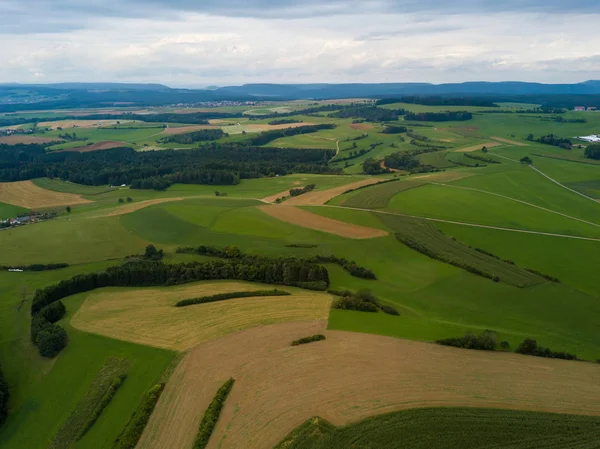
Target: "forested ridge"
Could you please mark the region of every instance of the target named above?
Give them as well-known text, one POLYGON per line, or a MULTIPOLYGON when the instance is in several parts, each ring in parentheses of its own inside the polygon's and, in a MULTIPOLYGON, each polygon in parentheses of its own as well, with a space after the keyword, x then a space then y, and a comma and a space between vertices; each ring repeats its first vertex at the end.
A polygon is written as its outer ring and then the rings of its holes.
POLYGON ((138 188, 155 188, 151 184, 159 182, 167 186, 172 182, 222 185, 235 184, 241 179, 280 175, 296 172, 307 173, 340 173, 340 169, 329 167, 326 162, 335 154, 331 150, 266 148, 250 146, 246 143, 229 143, 221 145, 209 145, 198 149, 182 150, 169 150, 138 152, 130 148, 120 148, 86 153, 70 152, 45 152, 43 145, 0 145, 0 182, 20 181, 42 177, 57 178, 84 185, 113 185, 130 184, 138 188))

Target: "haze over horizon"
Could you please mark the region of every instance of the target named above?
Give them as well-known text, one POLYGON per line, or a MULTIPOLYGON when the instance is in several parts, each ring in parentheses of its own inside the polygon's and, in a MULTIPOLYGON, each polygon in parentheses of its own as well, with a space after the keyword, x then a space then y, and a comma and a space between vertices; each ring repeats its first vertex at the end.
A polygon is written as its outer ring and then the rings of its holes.
POLYGON ((175 87, 196 87, 234 85, 250 83, 333 83, 506 81, 511 80, 551 83, 575 83, 597 78, 600 71, 600 34, 591 32, 600 20, 596 0, 579 0, 568 3, 555 0, 510 1, 498 2, 468 0, 459 2, 434 0, 370 1, 338 0, 324 4, 315 0, 286 1, 258 0, 198 3, 190 0, 151 0, 143 3, 139 0, 92 0, 83 4, 72 0, 28 1, 4 0, 0 5, 0 39, 3 45, 3 63, 0 67, 0 82, 39 83, 70 82, 123 82, 160 83, 175 87))

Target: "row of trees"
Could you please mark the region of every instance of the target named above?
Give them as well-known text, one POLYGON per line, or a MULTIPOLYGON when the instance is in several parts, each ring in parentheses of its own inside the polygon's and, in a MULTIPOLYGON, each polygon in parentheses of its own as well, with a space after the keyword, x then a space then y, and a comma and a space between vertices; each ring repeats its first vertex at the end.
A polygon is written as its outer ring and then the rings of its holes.
POLYGON ((399 103, 404 103, 424 105, 435 106, 467 106, 490 107, 499 107, 496 103, 490 99, 485 97, 453 97, 431 96, 404 96, 397 98, 388 98, 377 101, 376 105, 383 105, 399 103))
POLYGON ((381 310, 385 313, 398 316, 399 312, 392 306, 382 305, 380 300, 367 289, 362 289, 357 292, 353 292, 348 290, 328 290, 329 293, 339 297, 333 302, 332 307, 337 309, 376 313, 381 310))
POLYGON ((227 135, 223 130, 219 128, 213 129, 205 129, 192 132, 188 133, 176 134, 169 135, 158 140, 158 142, 164 144, 172 143, 187 144, 192 144, 196 142, 217 140, 227 135))
POLYGON ((404 116, 405 120, 416 121, 430 121, 435 122, 458 121, 465 121, 470 120, 474 117, 471 112, 463 111, 446 111, 444 112, 409 112, 404 116))
POLYGON ((266 144, 280 138, 316 132, 322 130, 328 130, 336 128, 336 125, 332 124, 318 124, 316 125, 310 125, 274 130, 263 132, 256 136, 249 139, 250 145, 261 146, 266 145, 266 144))
POLYGON ((572 141, 566 138, 562 138, 553 134, 542 136, 536 139, 533 134, 529 134, 526 138, 526 140, 559 147, 569 150, 572 148, 572 141))

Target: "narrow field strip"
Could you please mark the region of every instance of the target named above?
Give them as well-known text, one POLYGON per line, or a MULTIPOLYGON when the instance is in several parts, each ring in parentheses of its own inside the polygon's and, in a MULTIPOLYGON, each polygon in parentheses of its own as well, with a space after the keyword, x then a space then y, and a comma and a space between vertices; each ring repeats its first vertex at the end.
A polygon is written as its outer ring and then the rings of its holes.
POLYGON ((236 384, 227 401, 207 448, 270 449, 298 426, 313 416, 320 416, 337 426, 358 422, 370 416, 401 410, 428 407, 477 407, 565 413, 600 416, 600 370, 596 364, 530 357, 514 354, 465 350, 374 335, 337 331, 324 331, 324 323, 289 323, 250 329, 199 346, 186 355, 171 377, 137 449, 165 449, 191 447, 202 415, 223 381, 231 377, 236 378, 236 384), (318 343, 291 347, 289 341, 312 334, 325 334, 326 340, 318 343))
POLYGON ((79 195, 75 194, 57 192, 44 189, 36 185, 31 180, 6 183, 0 183, 0 202, 14 205, 30 209, 46 208, 59 206, 76 205, 92 203, 92 201, 85 199, 79 195))
POLYGON ((481 150, 482 147, 490 148, 497 147, 503 145, 502 143, 498 142, 483 142, 483 143, 464 148, 453 150, 453 152, 459 153, 472 152, 476 151, 481 150))
POLYGON ((505 138, 498 137, 492 136, 491 139, 496 140, 503 143, 516 146, 524 147, 529 146, 529 144, 512 140, 505 138))
POLYGON ((337 196, 342 194, 346 191, 373 184, 380 183, 386 179, 374 178, 369 178, 367 179, 321 191, 313 191, 290 199, 286 201, 286 205, 321 205, 337 196))
POLYGON ((324 217, 296 207, 286 206, 258 206, 258 209, 271 216, 287 223, 352 239, 366 239, 386 236, 388 233, 384 230, 357 225, 324 217))
POLYGON ((172 198, 167 198, 148 200, 135 203, 120 207, 113 211, 107 214, 101 216, 117 216, 131 213, 145 208, 150 206, 167 202, 180 201, 184 200, 184 197, 176 197, 172 198))

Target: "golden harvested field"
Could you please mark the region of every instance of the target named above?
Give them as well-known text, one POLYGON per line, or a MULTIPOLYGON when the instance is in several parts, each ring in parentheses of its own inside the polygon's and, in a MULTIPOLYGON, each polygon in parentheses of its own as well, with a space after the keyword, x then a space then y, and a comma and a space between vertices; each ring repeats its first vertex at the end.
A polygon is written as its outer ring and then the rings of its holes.
POLYGON ((386 236, 388 233, 384 230, 362 226, 345 222, 324 217, 296 207, 278 205, 266 206, 258 206, 258 208, 267 214, 282 221, 299 226, 340 236, 353 239, 366 239, 386 236))
POLYGON ((129 120, 60 120, 58 121, 50 121, 42 122, 38 123, 38 127, 42 128, 46 128, 46 127, 54 129, 60 127, 64 129, 77 128, 96 128, 104 126, 116 125, 118 121, 122 124, 132 122, 129 120))
POLYGON ((286 205, 319 205, 326 204, 327 202, 335 197, 340 195, 349 190, 377 183, 384 181, 384 179, 373 178, 370 178, 330 189, 317 191, 312 191, 307 193, 290 199, 286 201, 286 205))
POLYGON ((524 142, 521 142, 508 139, 499 137, 496 137, 492 136, 491 138, 500 142, 512 145, 519 146, 528 146, 530 145, 524 142))
POLYGON ((498 142, 486 142, 479 144, 464 148, 454 150, 455 152, 462 153, 477 151, 482 149, 482 147, 492 148, 497 146, 501 146, 502 144, 498 142))
POLYGON ((184 199, 183 197, 177 197, 173 198, 165 198, 149 200, 134 203, 119 207, 115 210, 104 216, 116 216, 131 213, 144 208, 157 204, 163 203, 165 202, 180 201, 184 199))
POLYGON ((130 147, 131 145, 125 142, 113 141, 102 141, 91 145, 87 145, 55 151, 56 152, 80 152, 80 153, 97 151, 106 150, 114 148, 125 147, 130 147))
POLYGON ((31 181, 20 181, 9 183, 0 183, 0 202, 2 202, 30 209, 46 208, 60 206, 74 205, 91 203, 92 201, 82 198, 80 195, 50 191, 37 186, 31 181))
POLYGON ((210 125, 194 125, 194 126, 170 127, 165 129, 161 134, 167 135, 171 135, 188 133, 200 130, 209 129, 217 129, 218 127, 210 125))
POLYGON ((280 288, 293 294, 289 296, 241 298, 179 308, 174 306, 179 300, 228 292, 251 291, 274 288, 269 286, 244 282, 216 282, 212 281, 167 288, 119 289, 107 289, 90 294, 70 323, 78 329, 122 340, 163 348, 184 351, 210 340, 251 327, 282 322, 320 320, 327 319, 332 298, 329 294, 285 287, 280 288))
POLYGON ((270 449, 296 427, 312 416, 319 416, 339 426, 359 421, 367 417, 404 409, 423 407, 452 406, 480 407, 595 415, 600 415, 600 367, 595 364, 529 357, 515 354, 465 350, 374 335, 337 331, 325 331, 326 322, 288 323, 245 330, 199 346, 188 353, 176 369, 159 401, 137 448, 143 449, 191 448, 203 413, 221 384, 230 377, 237 379, 208 445, 208 449, 270 449), (291 347, 290 341, 318 333, 326 334, 326 341, 291 347))
POLYGON ((0 137, 0 144, 7 144, 11 145, 20 143, 27 144, 40 144, 52 142, 60 142, 64 139, 56 138, 40 137, 36 136, 20 134, 16 134, 9 136, 4 136, 0 137))

